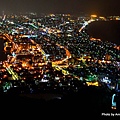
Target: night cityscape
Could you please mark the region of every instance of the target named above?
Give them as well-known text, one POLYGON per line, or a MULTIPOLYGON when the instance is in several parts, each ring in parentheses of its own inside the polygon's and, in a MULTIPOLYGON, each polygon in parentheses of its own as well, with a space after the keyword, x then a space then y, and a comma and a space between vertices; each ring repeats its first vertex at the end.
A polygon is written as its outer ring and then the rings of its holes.
MULTIPOLYGON (((0 5, 1 14, 0 15, 0 89, 1 107, 5 112, 10 111, 17 111, 18 109, 23 113, 27 111, 31 114, 34 112, 38 115, 43 114, 39 111, 46 113, 58 114, 58 118, 63 115, 71 116, 73 115, 75 120, 75 116, 84 117, 90 116, 105 117, 120 117, 120 37, 119 33, 120 29, 120 12, 117 8, 117 3, 112 4, 112 0, 110 1, 109 5, 113 5, 116 9, 113 12, 110 8, 106 9, 91 9, 96 7, 87 8, 90 2, 88 2, 86 7, 82 7, 87 3, 83 2, 80 10, 78 11, 79 5, 75 7, 80 1, 75 0, 74 3, 66 0, 66 4, 69 6, 67 11, 61 2, 59 8, 57 1, 55 2, 56 6, 52 9, 54 2, 43 2, 42 0, 39 2, 36 0, 33 2, 25 0, 24 4, 20 1, 10 0, 16 5, 15 8, 13 6, 5 5, 5 0, 3 6, 0 5), (36 2, 44 6, 39 9, 37 4, 33 3, 36 2), (94 10, 96 14, 91 14, 94 10), (52 6, 47 8, 48 4, 52 6), (31 6, 35 6, 34 7, 30 10, 31 6), (46 6, 46 10, 42 9, 46 6), (101 11, 106 10, 106 13, 101 11), (26 4, 30 5, 25 7, 26 4), (70 12, 70 6, 72 7, 70 12), (85 12, 79 12, 83 10, 85 12)), ((95 4, 98 8, 102 6, 103 2, 102 1, 95 4)), ((90 0, 94 6, 94 2, 90 0)))

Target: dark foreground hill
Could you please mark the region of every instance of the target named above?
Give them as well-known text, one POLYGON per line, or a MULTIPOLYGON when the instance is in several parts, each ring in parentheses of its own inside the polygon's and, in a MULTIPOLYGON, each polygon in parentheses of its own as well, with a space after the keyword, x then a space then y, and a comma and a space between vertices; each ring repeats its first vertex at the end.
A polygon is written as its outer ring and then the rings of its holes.
POLYGON ((1 97, 1 109, 5 111, 7 110, 7 113, 10 113, 14 111, 14 113, 26 113, 39 115, 42 114, 56 114, 61 116, 65 115, 66 116, 71 116, 69 115, 76 116, 85 116, 83 117, 92 116, 96 116, 100 117, 102 113, 107 113, 111 112, 111 93, 110 93, 104 89, 102 89, 94 87, 89 87, 83 88, 79 91, 74 93, 65 94, 61 94, 61 96, 59 96, 59 94, 43 93, 39 93, 38 97, 32 97, 37 95, 24 95, 10 94, 4 95, 6 94, 1 94, 0 99, 1 97), (48 95, 50 99, 47 99, 48 95))

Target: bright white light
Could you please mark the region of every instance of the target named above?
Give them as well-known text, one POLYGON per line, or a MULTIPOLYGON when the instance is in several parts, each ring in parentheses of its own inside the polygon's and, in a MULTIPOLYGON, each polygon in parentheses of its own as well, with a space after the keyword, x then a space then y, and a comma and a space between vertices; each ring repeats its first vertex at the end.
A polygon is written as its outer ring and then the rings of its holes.
POLYGON ((114 100, 116 96, 116 94, 113 94, 112 99, 112 106, 116 107, 116 102, 114 100))
POLYGON ((48 80, 44 79, 42 79, 41 82, 48 82, 48 80))

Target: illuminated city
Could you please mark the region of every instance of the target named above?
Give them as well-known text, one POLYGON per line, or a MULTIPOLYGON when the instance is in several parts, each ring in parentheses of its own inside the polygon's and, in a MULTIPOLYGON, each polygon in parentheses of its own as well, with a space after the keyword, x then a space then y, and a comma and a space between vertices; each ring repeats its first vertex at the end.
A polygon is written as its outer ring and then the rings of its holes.
MULTIPOLYGON (((94 86, 100 88, 105 87, 110 90, 114 90, 119 93, 120 87, 119 80, 120 82, 120 76, 119 72, 120 68, 120 46, 116 44, 108 42, 104 42, 99 39, 95 38, 91 38, 86 32, 86 28, 91 22, 98 21, 103 21, 118 20, 119 18, 118 16, 114 16, 113 19, 102 17, 98 17, 97 15, 85 16, 78 17, 77 19, 73 19, 75 18, 69 14, 50 14, 43 17, 39 17, 33 13, 28 14, 12 15, 5 15, 1 16, 1 20, 0 24, 1 26, 0 37, 4 42, 4 52, 7 57, 5 61, 1 61, 0 70, 1 78, 0 76, 1 90, 4 93, 15 93, 21 96, 32 94, 47 93, 55 93, 59 94, 56 98, 62 99, 64 93, 76 93, 80 91, 84 87, 89 87, 94 86)), ((116 106, 112 106, 111 105, 112 109, 116 109, 116 106)), ((112 95, 110 99, 112 102, 112 95)))
POLYGON ((93 23, 97 23, 120 22, 120 15, 115 15, 105 16, 93 14, 89 15, 87 14, 74 16, 74 15, 65 13, 57 14, 52 13, 50 14, 41 14, 39 15, 35 12, 18 13, 12 14, 14 13, 7 14, 3 11, 0 17, 0 40, 1 44, 0 57, 0 94, 3 101, 12 108, 12 104, 18 105, 13 102, 13 98, 19 100, 19 106, 28 104, 35 107, 36 105, 42 108, 50 108, 52 107, 56 110, 64 108, 64 110, 71 112, 71 108, 74 110, 81 109, 83 115, 87 111, 92 111, 96 114, 107 116, 107 113, 120 113, 120 46, 119 41, 107 41, 95 37, 89 34, 91 32, 89 28, 93 23), (10 103, 7 101, 11 101, 10 103))

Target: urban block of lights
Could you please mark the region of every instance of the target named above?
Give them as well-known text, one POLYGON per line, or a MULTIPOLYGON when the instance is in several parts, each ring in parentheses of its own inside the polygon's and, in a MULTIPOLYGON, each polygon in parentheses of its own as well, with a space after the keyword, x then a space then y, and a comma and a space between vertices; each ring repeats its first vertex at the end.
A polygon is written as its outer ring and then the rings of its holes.
POLYGON ((26 93, 37 93, 43 91, 57 91, 62 93, 64 91, 68 92, 71 91, 77 92, 83 86, 93 86, 100 87, 105 83, 110 90, 116 90, 118 93, 120 89, 120 55, 120 46, 114 43, 108 42, 109 41, 104 42, 100 39, 90 37, 86 30, 88 25, 92 22, 97 21, 101 21, 120 20, 120 16, 112 16, 104 17, 95 15, 87 16, 83 16, 75 17, 69 14, 51 14, 42 16, 38 16, 37 14, 30 13, 28 14, 13 14, 0 16, 0 38, 4 40, 4 51, 7 56, 6 60, 0 62, 0 80, 1 88, 4 92, 8 92, 14 88, 19 88, 19 94, 26 93))

